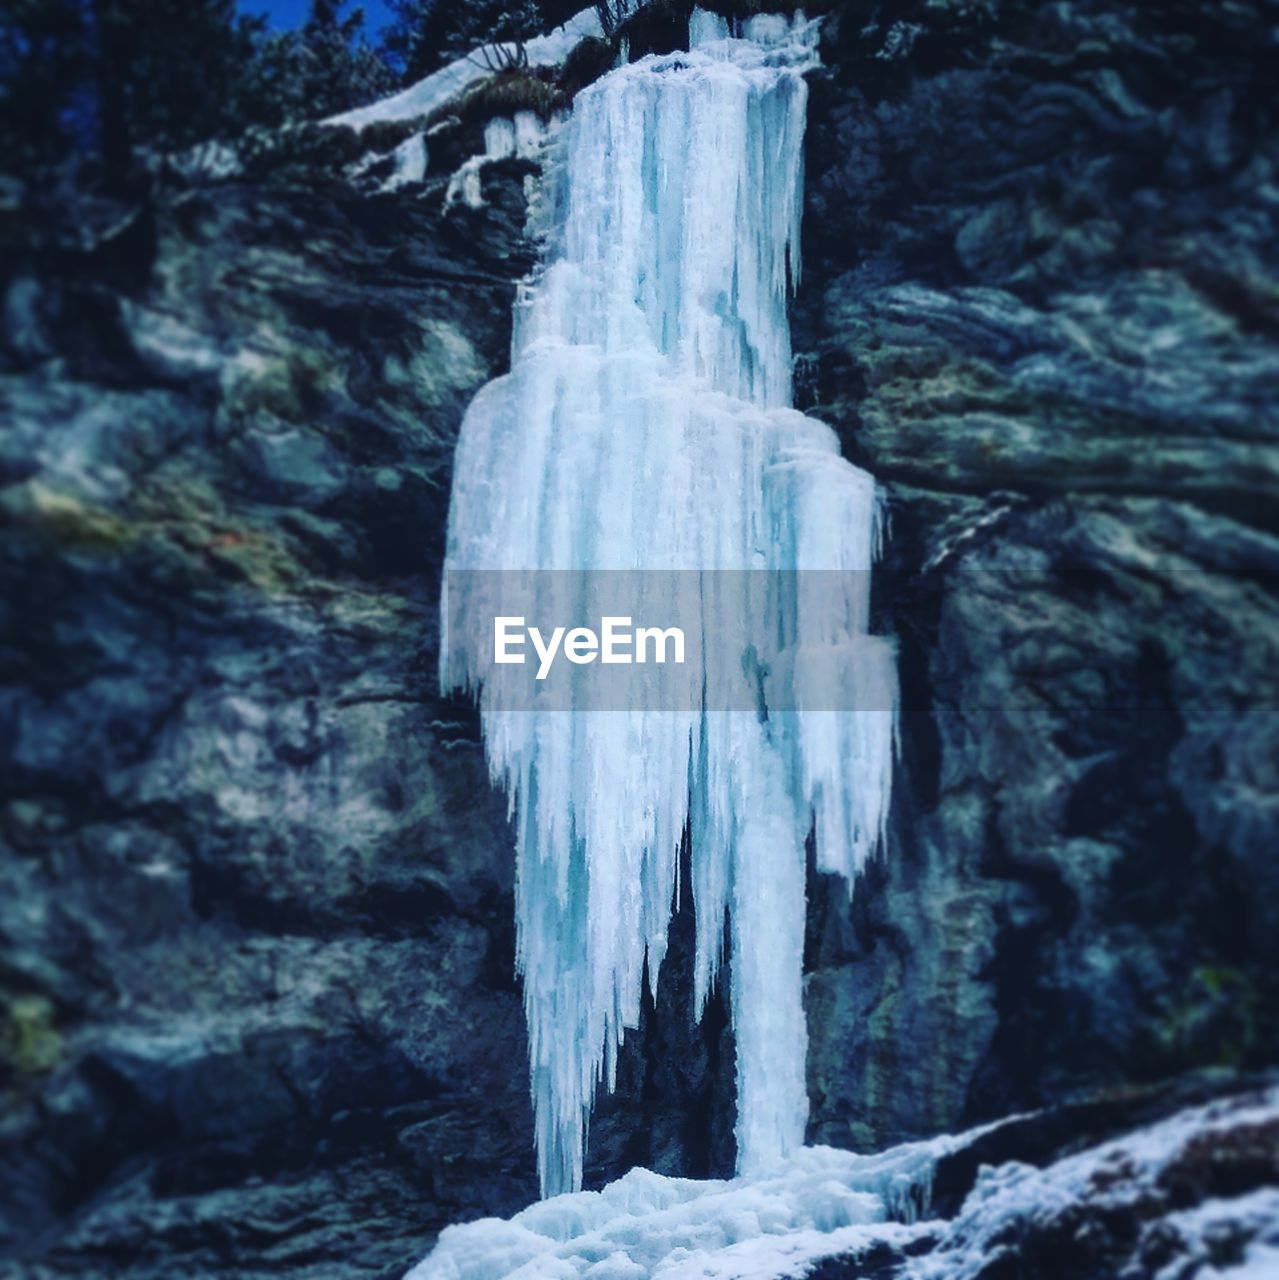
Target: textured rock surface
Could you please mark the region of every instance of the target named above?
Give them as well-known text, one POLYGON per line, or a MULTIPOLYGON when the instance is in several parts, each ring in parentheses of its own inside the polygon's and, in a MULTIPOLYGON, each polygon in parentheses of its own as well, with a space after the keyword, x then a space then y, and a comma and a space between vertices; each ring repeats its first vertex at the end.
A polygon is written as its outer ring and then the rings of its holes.
POLYGON ((435 606, 452 439, 467 399, 507 358, 513 278, 526 271, 521 178, 492 172, 490 209, 438 217, 438 194, 364 200, 340 187, 221 187, 167 198, 90 252, 31 240, 7 260, 4 401, 0 816, 0 1067, 4 1101, 0 1239, 20 1275, 397 1274, 444 1222, 533 1197, 522 1009, 513 978, 511 872, 503 804, 491 794, 471 721, 435 696, 435 606))
POLYGON ((1121 1275, 1127 1280, 1158 1280, 1230 1274, 1268 1275, 1279 1255, 1279 1133, 1273 1088, 1247 1090, 1202 1106, 1165 1114, 1176 1093, 1122 1101, 997 1124, 940 1162, 928 1219, 901 1240, 881 1240, 855 1254, 825 1259, 810 1272, 811 1280, 869 1280, 872 1276, 919 1280, 1086 1280, 1121 1275), (1126 1132, 1114 1138, 1106 1130, 1120 1119, 1126 1132))
POLYGON ((808 410, 836 425, 848 454, 886 482, 893 534, 878 599, 902 646, 903 754, 890 855, 859 889, 851 923, 838 893, 817 902, 810 936, 813 1138, 873 1146, 1091 1090, 1206 1065, 1275 1060, 1279 708, 1279 408, 1276 169, 1274 4, 1197 5, 844 4, 829 21, 810 111, 805 280, 794 323, 808 410))
MULTIPOLYGON (((467 398, 506 362, 512 281, 526 269, 520 170, 487 170, 488 210, 439 212, 442 182, 366 198, 332 182, 231 184, 173 194, 119 226, 116 211, 81 211, 84 245, 21 221, 5 223, 0 388, 0 1090, 0 1244, 13 1276, 398 1275, 445 1221, 516 1209, 535 1194, 522 1013, 513 979, 510 841, 465 709, 436 700, 434 607, 452 439, 467 398)), ((1193 1067, 1276 1061, 1276 486, 1276 206, 1273 5, 1084 5, 884 3, 834 5, 810 110, 806 278, 794 315, 803 405, 838 428, 849 455, 887 481, 894 531, 879 593, 883 628, 900 636, 906 704, 891 853, 848 900, 818 883, 809 926, 812 1139, 866 1148, 1193 1067)), ((640 1162, 670 1173, 719 1173, 731 1162, 732 1045, 719 1004, 701 1029, 686 1026, 687 919, 677 927, 661 990, 593 1123, 588 1183, 640 1162)))

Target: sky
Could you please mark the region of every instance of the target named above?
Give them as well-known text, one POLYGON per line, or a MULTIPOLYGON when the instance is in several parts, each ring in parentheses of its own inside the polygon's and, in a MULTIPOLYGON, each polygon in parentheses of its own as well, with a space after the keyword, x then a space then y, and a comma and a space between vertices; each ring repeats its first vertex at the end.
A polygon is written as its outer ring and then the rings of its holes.
MULTIPOLYGON (((270 18, 272 27, 283 30, 299 26, 305 18, 309 8, 310 0, 238 0, 238 7, 243 13, 265 14, 270 18)), ((365 13, 365 33, 371 37, 376 37, 391 17, 386 0, 361 0, 365 13)))

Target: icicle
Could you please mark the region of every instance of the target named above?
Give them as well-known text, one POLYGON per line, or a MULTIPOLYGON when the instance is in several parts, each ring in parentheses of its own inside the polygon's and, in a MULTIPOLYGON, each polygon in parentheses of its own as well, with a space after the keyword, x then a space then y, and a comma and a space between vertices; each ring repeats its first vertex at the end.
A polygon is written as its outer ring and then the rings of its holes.
MULTIPOLYGON (((518 303, 511 373, 483 388, 466 415, 457 449, 447 569, 766 570, 745 597, 704 576, 700 606, 706 636, 751 638, 775 691, 827 678, 856 682, 861 711, 779 711, 766 719, 733 711, 748 677, 738 660, 707 676, 706 710, 565 713, 510 709, 491 682, 479 692, 491 776, 511 795, 517 847, 517 963, 524 982, 540 1176, 545 1195, 581 1186, 585 1127, 598 1083, 611 1087, 622 1034, 638 1022, 645 961, 655 983, 667 940, 683 830, 689 825, 696 925, 695 1014, 699 1016, 716 978, 727 914, 732 942, 731 1007, 737 1046, 739 1168, 756 1173, 802 1145, 807 1112, 802 974, 806 836, 815 825, 819 866, 853 878, 882 839, 892 757, 894 672, 888 645, 868 635, 868 573, 876 548, 874 483, 841 459, 832 432, 792 409, 787 295, 798 270, 802 148, 811 29, 779 20, 747 24, 757 41, 725 39, 720 23, 701 17, 696 50, 621 66, 579 94, 560 141, 562 171, 548 175, 536 222, 548 231, 547 265, 518 303), (840 571, 827 592, 778 584, 804 581, 787 570, 840 571), (757 619, 776 614, 785 634, 756 636, 757 619)), ((446 626, 445 680, 473 686, 491 630, 463 625, 492 602, 475 597, 446 626)))

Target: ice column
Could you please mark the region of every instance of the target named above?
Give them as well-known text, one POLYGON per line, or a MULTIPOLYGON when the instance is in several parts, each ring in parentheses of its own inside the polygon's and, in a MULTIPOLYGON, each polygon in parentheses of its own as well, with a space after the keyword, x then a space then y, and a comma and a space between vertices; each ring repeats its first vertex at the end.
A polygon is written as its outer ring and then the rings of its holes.
MULTIPOLYGON (((791 357, 785 304, 798 270, 802 145, 811 41, 805 25, 759 20, 734 40, 714 21, 698 19, 696 49, 619 68, 579 94, 546 183, 550 233, 544 266, 518 304, 511 373, 482 389, 465 417, 456 456, 447 559, 448 569, 760 569, 870 569, 878 541, 874 482, 842 459, 829 428, 791 409, 791 357)), ((819 866, 852 879, 881 840, 892 766, 894 670, 888 645, 868 635, 866 572, 846 576, 841 591, 781 602, 786 634, 771 637, 774 678, 799 680, 803 655, 837 662, 882 710, 761 716, 721 711, 514 712, 478 691, 491 776, 509 793, 517 843, 517 963, 524 982, 540 1176, 544 1195, 580 1187, 585 1131, 597 1084, 611 1085, 624 1030, 637 1024, 646 962, 654 984, 666 946, 683 831, 689 828, 697 937, 695 1017, 715 983, 727 916, 731 939, 731 1008, 737 1048, 739 1169, 756 1173, 802 1145, 807 1112, 802 974, 806 835, 815 828, 819 866)), ((711 584, 702 603, 708 633, 745 635, 776 601, 721 598, 711 584)), ((491 641, 455 627, 449 640, 455 647, 491 641)))

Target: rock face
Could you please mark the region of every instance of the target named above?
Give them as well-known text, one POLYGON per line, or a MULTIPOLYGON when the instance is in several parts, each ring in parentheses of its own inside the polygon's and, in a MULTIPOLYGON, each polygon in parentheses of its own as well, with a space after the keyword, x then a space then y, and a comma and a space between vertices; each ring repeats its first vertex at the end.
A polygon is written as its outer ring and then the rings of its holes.
MULTIPOLYGON (((442 177, 381 196, 305 175, 171 191, 143 210, 76 210, 80 240, 8 214, 0 280, 0 994, 0 1273, 17 1276, 398 1275, 446 1221, 515 1210, 535 1196, 523 1019, 513 971, 511 841, 466 707, 437 698, 435 612, 452 442, 469 396, 506 365, 513 283, 530 266, 519 164, 485 170, 486 209, 441 211, 442 177)), ((891 850, 855 893, 815 881, 808 938, 811 1140, 868 1148, 1191 1068, 1245 1067, 1279 1060, 1275 608, 1279 572, 1274 44, 1262 40, 1275 5, 949 3, 835 4, 810 105, 805 281, 794 311, 802 407, 836 426, 849 456, 884 480, 893 525, 875 629, 898 635, 905 702, 891 850)), ((732 1044, 722 1005, 688 1028, 688 916, 681 917, 659 991, 592 1126, 588 1184, 642 1162, 667 1173, 716 1174, 732 1166, 732 1044)))
POLYGON ((522 1009, 514 981, 510 859, 503 804, 493 795, 467 710, 436 698, 436 607, 452 443, 467 399, 507 361, 513 280, 528 269, 521 175, 491 169, 488 209, 439 215, 438 193, 364 199, 345 188, 230 185, 167 196, 88 249, 49 241, 10 255, 6 268, 3 399, 3 733, 0 737, 0 986, 6 999, 0 1041, 4 1114, 0 1241, 19 1275, 399 1274, 445 1222, 534 1198, 522 1009))
POLYGON ((891 1276, 899 1280, 1001 1280, 1025 1276, 1043 1280, 1083 1280, 1122 1275, 1127 1280, 1155 1280, 1171 1276, 1270 1275, 1279 1259, 1279 1095, 1274 1088, 1250 1090, 1143 1124, 1143 1110, 1169 1105, 1170 1097, 1063 1110, 1054 1118, 1071 1126, 1071 1144, 1064 1150, 1043 1117, 1016 1118, 990 1127, 937 1164, 928 1218, 905 1232, 900 1227, 871 1236, 862 1250, 823 1260, 808 1273, 815 1280, 860 1280, 891 1276), (1098 1136, 1122 1114, 1126 1133, 1099 1143, 1098 1136))
POLYGON ((1274 1061, 1277 1051, 1279 760, 1279 295, 1273 83, 1279 49, 1261 37, 1276 17, 1274 5, 1088 4, 847 3, 828 19, 810 107, 804 283, 794 320, 806 409, 837 427, 848 455, 884 481, 892 527, 887 562, 876 583, 883 621, 899 635, 903 691, 902 758, 890 854, 858 890, 851 920, 841 894, 817 895, 810 934, 811 1138, 871 1147, 1118 1084, 1200 1067, 1274 1061))

